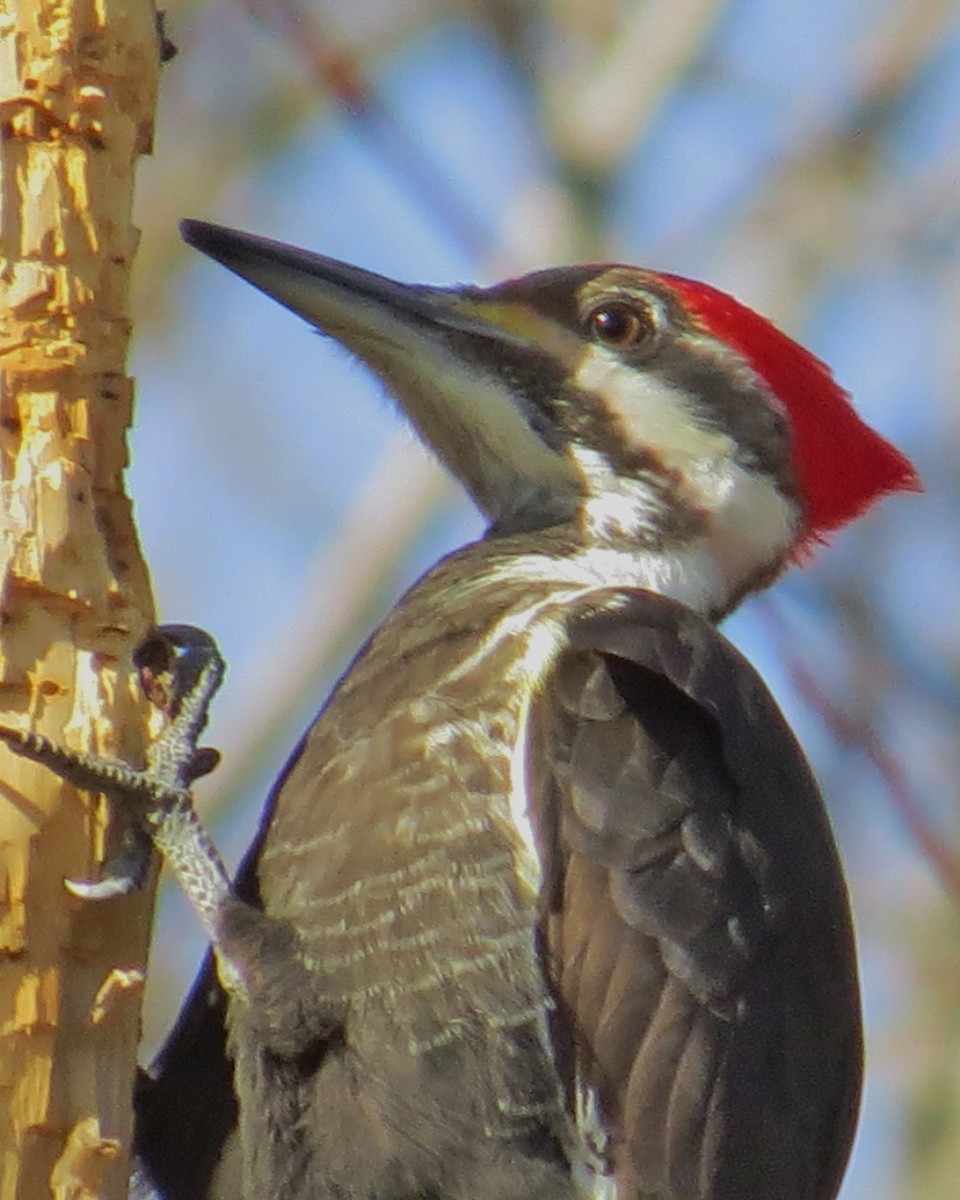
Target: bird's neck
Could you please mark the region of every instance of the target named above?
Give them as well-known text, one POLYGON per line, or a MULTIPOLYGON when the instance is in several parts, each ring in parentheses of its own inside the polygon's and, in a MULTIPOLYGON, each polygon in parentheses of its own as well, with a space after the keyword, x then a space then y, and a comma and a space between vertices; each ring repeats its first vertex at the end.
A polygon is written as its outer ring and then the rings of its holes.
POLYGON ((501 586, 508 583, 543 584, 576 591, 609 588, 641 588, 674 598, 704 614, 720 616, 731 608, 731 599, 724 579, 714 560, 697 546, 625 549, 602 543, 572 544, 569 553, 555 554, 546 551, 541 539, 530 539, 530 546, 514 545, 509 554, 499 554, 484 567, 484 585, 501 586))
POLYGON ((640 588, 673 598, 713 620, 720 620, 735 608, 747 594, 770 584, 783 568, 785 557, 782 547, 757 546, 756 540, 740 538, 721 526, 698 531, 694 536, 661 536, 656 530, 641 538, 622 536, 608 528, 603 530, 583 520, 530 534, 508 535, 494 533, 475 547, 465 548, 464 568, 471 559, 488 585, 527 582, 579 589, 616 588, 640 588))
POLYGON ((558 520, 548 504, 539 512, 528 509, 498 522, 486 537, 491 564, 508 578, 544 579, 545 573, 561 584, 643 588, 677 600, 716 621, 731 612, 748 593, 768 586, 785 566, 801 532, 801 508, 770 475, 748 469, 729 457, 676 471, 644 470, 631 475, 616 473, 607 461, 580 448, 577 459, 585 487, 574 507, 558 520))

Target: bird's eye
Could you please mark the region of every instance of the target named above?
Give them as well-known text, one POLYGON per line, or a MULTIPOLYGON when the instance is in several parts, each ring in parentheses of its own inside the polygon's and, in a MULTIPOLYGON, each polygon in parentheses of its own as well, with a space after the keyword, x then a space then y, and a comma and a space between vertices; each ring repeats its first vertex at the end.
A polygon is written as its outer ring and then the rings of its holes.
POLYGON ((633 345, 644 340, 654 332, 653 321, 648 311, 643 307, 622 301, 606 303, 596 308, 589 314, 587 323, 591 333, 597 340, 609 346, 623 348, 633 345))

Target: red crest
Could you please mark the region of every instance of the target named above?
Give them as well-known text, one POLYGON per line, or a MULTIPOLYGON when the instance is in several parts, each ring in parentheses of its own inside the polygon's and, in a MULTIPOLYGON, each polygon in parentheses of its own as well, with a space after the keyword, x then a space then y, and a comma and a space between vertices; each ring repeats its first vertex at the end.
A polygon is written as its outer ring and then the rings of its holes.
POLYGON ((897 449, 862 420, 853 407, 848 393, 837 384, 828 366, 764 318, 729 295, 706 284, 667 274, 661 277, 675 291, 687 309, 704 330, 739 353, 761 377, 784 406, 793 431, 794 461, 806 509, 807 541, 816 540, 863 514, 879 498, 897 490, 922 490, 914 465, 897 449))

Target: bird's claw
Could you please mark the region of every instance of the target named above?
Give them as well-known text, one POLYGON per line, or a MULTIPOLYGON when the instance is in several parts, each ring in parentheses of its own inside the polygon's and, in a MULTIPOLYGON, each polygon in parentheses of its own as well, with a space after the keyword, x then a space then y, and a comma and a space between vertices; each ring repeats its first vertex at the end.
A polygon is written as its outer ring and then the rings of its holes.
POLYGON ((71 895, 85 901, 102 901, 133 893, 143 887, 148 875, 152 851, 152 845, 149 835, 138 825, 131 825, 124 831, 119 851, 103 862, 99 880, 86 880, 64 879, 64 886, 71 895))
POLYGON ((138 671, 141 688, 150 702, 172 719, 176 719, 185 700, 197 693, 204 672, 214 665, 217 671, 215 683, 205 695, 207 706, 222 677, 223 662, 214 639, 205 631, 191 625, 170 624, 154 628, 138 645, 133 652, 133 662, 138 671))
POLYGON ((163 821, 172 814, 192 810, 189 788, 195 780, 212 771, 221 759, 217 750, 195 744, 207 722, 209 705, 222 679, 224 664, 214 640, 204 631, 188 625, 157 626, 136 648, 133 658, 145 696, 170 719, 166 729, 147 750, 147 769, 140 771, 121 762, 102 759, 60 747, 41 735, 0 727, 0 738, 16 752, 44 765, 75 786, 101 792, 132 807, 137 821, 124 832, 119 850, 104 862, 99 880, 64 880, 66 889, 82 900, 102 900, 128 894, 142 887, 148 875, 153 840, 162 844, 163 821))

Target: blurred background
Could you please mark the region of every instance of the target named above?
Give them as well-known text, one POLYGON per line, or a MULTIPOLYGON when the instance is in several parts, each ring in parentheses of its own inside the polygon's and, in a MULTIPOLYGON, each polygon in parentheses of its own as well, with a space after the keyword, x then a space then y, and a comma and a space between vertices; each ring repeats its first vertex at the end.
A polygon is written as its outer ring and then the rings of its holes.
MULTIPOLYGON (((761 668, 806 747, 826 791, 849 873, 861 946, 869 1047, 864 1117, 844 1200, 960 1197, 960 745, 957 445, 960 433, 960 10, 949 0, 579 0, 170 0, 165 27, 181 53, 165 67, 155 153, 140 169, 137 221, 143 232, 135 285, 137 416, 129 481, 163 619, 198 623, 217 635, 231 668, 210 734, 226 763, 201 789, 201 806, 232 866, 250 840, 269 781, 370 626, 407 584, 448 549, 481 532, 477 515, 428 461, 365 372, 279 307, 178 243, 176 221, 197 216, 291 241, 408 281, 485 283, 535 267, 579 260, 625 260, 707 279, 768 314, 830 362, 866 418, 916 460, 927 493, 891 499, 762 599, 749 602, 725 630, 761 668)), ((168 1026, 204 946, 192 914, 170 887, 163 893, 148 999, 148 1053, 168 1026)))

